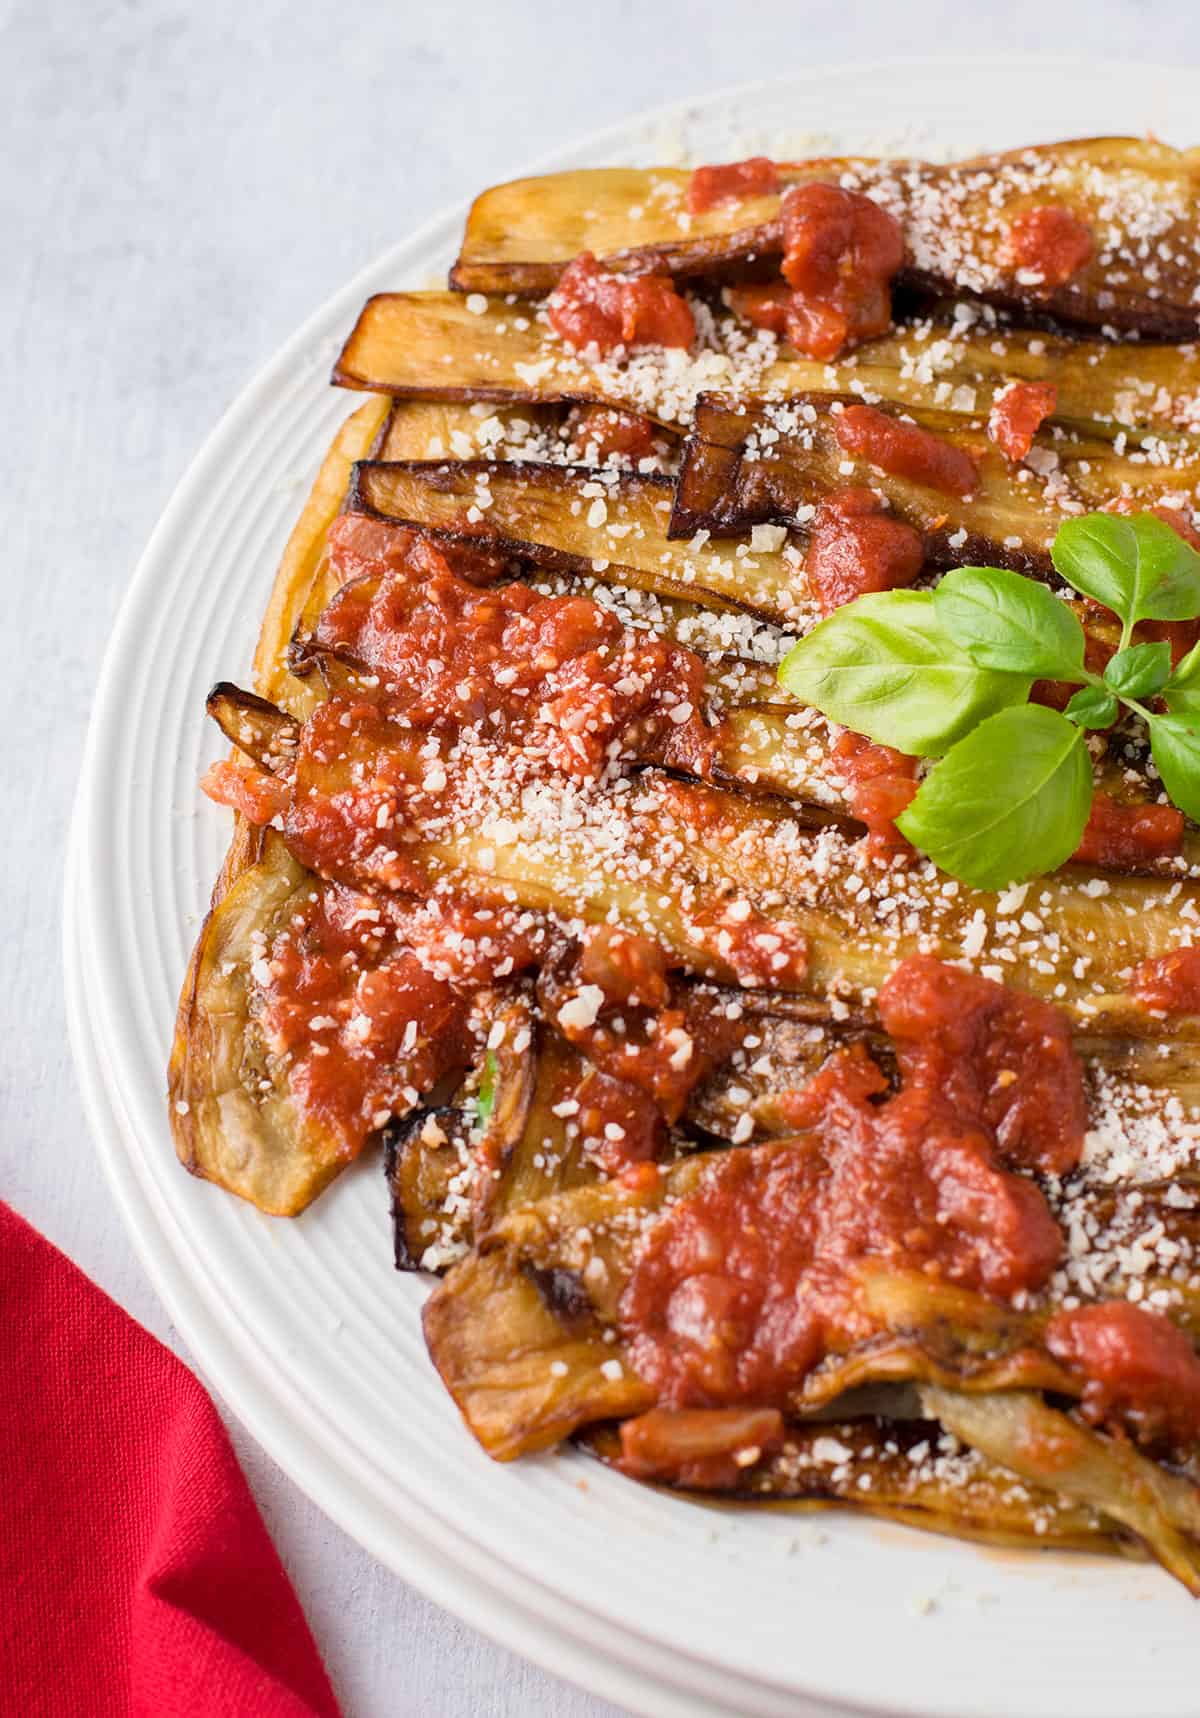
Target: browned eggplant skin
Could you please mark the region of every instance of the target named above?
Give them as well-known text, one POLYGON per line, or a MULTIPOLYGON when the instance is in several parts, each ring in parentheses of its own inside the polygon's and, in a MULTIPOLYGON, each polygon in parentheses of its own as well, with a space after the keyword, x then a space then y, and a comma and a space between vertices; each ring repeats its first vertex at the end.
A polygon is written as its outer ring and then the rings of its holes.
MULTIPOLYGON (((1068 141, 941 166, 914 161, 833 158, 781 165, 781 187, 816 181, 839 183, 882 198, 910 229, 927 226, 930 239, 938 233, 934 199, 941 186, 954 186, 960 200, 978 199, 981 212, 990 208, 989 194, 1012 192, 1014 213, 1027 206, 1035 189, 1019 190, 1004 175, 1035 159, 1066 179, 1043 192, 1050 200, 1078 206, 1087 221, 1104 219, 1103 194, 1089 183, 1102 174, 1140 177, 1148 184, 1173 179, 1189 209, 1170 229, 1171 280, 1148 284, 1134 264, 1114 291, 1111 268, 1096 258, 1063 285, 1049 289, 1023 285, 1014 272, 958 268, 912 245, 897 282, 923 290, 963 294, 1027 316, 1052 317, 1069 326, 1168 341, 1193 341, 1200 332, 1195 293, 1200 276, 1194 211, 1200 191, 1200 157, 1141 138, 1095 138, 1068 141)), ((770 274, 783 247, 778 192, 695 216, 686 235, 664 206, 658 218, 645 216, 655 182, 674 187, 681 205, 688 173, 662 168, 644 170, 581 170, 493 187, 474 201, 450 285, 460 292, 542 294, 552 291, 563 268, 582 250, 594 251, 608 268, 622 273, 661 272, 679 279, 747 279, 753 271, 770 274), (637 205, 641 219, 621 214, 637 205)))

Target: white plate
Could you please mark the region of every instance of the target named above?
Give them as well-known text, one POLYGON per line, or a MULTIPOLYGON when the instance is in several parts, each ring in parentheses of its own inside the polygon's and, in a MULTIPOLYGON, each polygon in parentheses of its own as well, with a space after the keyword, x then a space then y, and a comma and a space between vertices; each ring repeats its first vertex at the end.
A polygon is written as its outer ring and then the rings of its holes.
MULTIPOLYGON (((227 834, 226 816, 198 800, 196 778, 220 747, 202 712, 212 681, 245 676, 277 556, 325 445, 352 403, 324 386, 331 357, 367 292, 422 282, 450 260, 464 211, 454 210, 384 256, 312 319, 240 398, 195 461, 155 532, 119 616, 98 691, 76 811, 65 946, 74 1046, 89 1113, 112 1187, 144 1263, 209 1379, 296 1482, 372 1552, 475 1625, 604 1695, 651 1714, 804 1715, 808 1696, 948 1718, 1195 1718, 1200 1680, 1200 1612, 1157 1570, 1096 1559, 1003 1555, 846 1517, 821 1517, 819 1530, 787 1514, 711 1512, 637 1488, 572 1453, 498 1468, 470 1440, 426 1359, 417 1320, 424 1286, 391 1270, 387 1201, 377 1163, 357 1166, 298 1221, 275 1221, 184 1175, 173 1157, 164 1109, 164 1071, 178 986, 227 834)), ((546 168, 678 156, 725 160, 764 145, 786 155, 820 143, 852 150, 933 139, 942 154, 1089 133, 1147 130, 1178 144, 1195 141, 1195 74, 1137 66, 924 61, 818 71, 649 117, 558 154, 546 168)))

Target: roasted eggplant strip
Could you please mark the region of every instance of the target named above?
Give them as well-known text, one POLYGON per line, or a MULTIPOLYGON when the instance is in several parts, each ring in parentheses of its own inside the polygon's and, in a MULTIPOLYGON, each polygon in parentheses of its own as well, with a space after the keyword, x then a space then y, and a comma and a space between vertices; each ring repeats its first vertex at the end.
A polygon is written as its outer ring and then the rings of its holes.
POLYGON ((365 401, 343 424, 326 455, 284 551, 261 627, 254 660, 254 683, 258 692, 275 704, 303 717, 311 706, 312 690, 296 680, 288 668, 287 651, 310 588, 319 576, 328 531, 343 504, 355 461, 368 457, 390 412, 390 401, 382 395, 365 401))
POLYGON ((978 1396, 930 1386, 920 1391, 923 1410, 966 1444, 1035 1485, 1046 1486, 1121 1523, 1147 1546, 1153 1556, 1193 1594, 1200 1597, 1200 1493, 1193 1485, 1139 1454, 1128 1441, 1102 1436, 1046 1404, 1038 1395, 1020 1391, 978 1396))
POLYGON ((577 575, 610 570, 620 583, 711 606, 727 605, 781 625, 796 620, 807 608, 807 588, 798 551, 785 548, 750 551, 746 545, 672 541, 668 533, 673 495, 671 480, 651 475, 601 474, 588 468, 467 460, 458 464, 367 462, 357 468, 350 506, 376 516, 419 526, 437 535, 469 543, 483 539, 549 571, 577 575))
POLYGON ((786 345, 771 350, 746 339, 745 325, 730 315, 717 320, 711 342, 686 366, 673 354, 638 354, 634 362, 589 362, 554 335, 540 309, 491 301, 482 312, 470 311, 459 293, 386 293, 369 298, 335 366, 332 379, 340 386, 390 394, 409 405, 413 416, 397 415, 397 441, 388 440, 376 457, 389 460, 479 456, 479 417, 426 402, 489 401, 507 433, 513 423, 553 421, 555 406, 579 400, 644 414, 675 430, 688 427, 697 393, 719 387, 731 390, 744 405, 818 390, 854 393, 863 398, 986 418, 995 393, 1012 381, 1052 382, 1058 395, 1052 422, 1096 434, 1144 431, 1170 435, 1200 425, 1200 359, 1195 348, 1147 344, 1131 345, 990 326, 947 315, 899 328, 832 363, 805 358, 786 345))
MULTIPOLYGON (((1073 140, 941 166, 906 160, 822 159, 780 167, 781 190, 804 181, 832 182, 872 196, 898 216, 908 252, 901 280, 935 291, 965 294, 1036 316, 1052 315, 1080 326, 1181 341, 1197 335, 1200 278, 1195 211, 1200 191, 1200 156, 1141 138, 1073 140), (1004 261, 1004 244, 1013 220, 1033 206, 1063 204, 1093 231, 1093 257, 1066 284, 1048 290, 1022 281, 1019 270, 1004 261)), ((690 174, 677 168, 577 170, 499 185, 483 193, 473 204, 451 285, 463 292, 540 294, 552 290, 568 261, 589 250, 613 269, 723 279, 780 255, 779 193, 760 195, 691 215, 685 207, 690 174)))
MULTIPOLYGON (((591 1393, 605 1357, 620 1363, 622 1377, 632 1376, 632 1362, 619 1333, 619 1308, 641 1237, 659 1212, 698 1187, 715 1154, 701 1152, 673 1163, 652 1187, 632 1189, 614 1182, 580 1188, 510 1212, 482 1248, 449 1273, 426 1304, 425 1331, 430 1354, 470 1428, 492 1454, 494 1442, 512 1437, 512 1455, 609 1416, 604 1402, 591 1393), (511 1393, 518 1388, 505 1366, 512 1324, 524 1324, 528 1282, 556 1285, 545 1306, 561 1313, 555 1340, 570 1332, 578 1374, 546 1376, 553 1353, 547 1352, 539 1372, 527 1343, 520 1344, 532 1399, 509 1395, 507 1432, 497 1418, 492 1391, 499 1374, 511 1393), (477 1417, 480 1400, 489 1405, 482 1427, 477 1417)), ((1043 1389, 1074 1398, 1079 1386, 1043 1347, 1044 1314, 1020 1311, 914 1273, 893 1272, 867 1262, 861 1269, 863 1302, 878 1333, 846 1352, 831 1354, 788 1395, 788 1412, 797 1415, 823 1414, 849 1392, 875 1385, 918 1382, 970 1393, 1043 1389)), ((644 1386, 635 1413, 653 1405, 644 1386)), ((756 1150, 788 1151, 786 1140, 756 1150)))
POLYGON ((1043 443, 1053 463, 1042 476, 1028 465, 1014 469, 980 426, 941 411, 914 410, 908 416, 922 429, 968 454, 979 471, 979 483, 966 499, 892 474, 844 451, 835 435, 838 414, 853 398, 814 392, 779 404, 747 409, 727 396, 705 395, 698 402, 694 429, 686 444, 670 529, 673 536, 690 539, 700 529, 719 535, 738 534, 762 523, 793 525, 823 499, 853 484, 868 485, 885 496, 894 514, 922 532, 930 565, 993 564, 1044 575, 1051 571, 1050 546, 1064 518, 1124 496, 1148 507, 1172 499, 1192 504, 1200 490, 1200 454, 1189 445, 1179 463, 1151 464, 1142 456, 1118 455, 1108 441, 1078 436, 1043 443))
POLYGON ((565 452, 565 412, 556 406, 534 403, 499 404, 487 412, 475 411, 456 394, 453 398, 438 399, 436 386, 421 389, 420 397, 394 399, 381 434, 370 456, 381 461, 460 459, 501 456, 507 447, 533 445, 561 438, 565 452), (494 450, 497 438, 502 443, 500 455, 494 450))
MULTIPOLYGON (((1141 1557, 1145 1550, 1119 1524, 1092 1507, 1017 1478, 1010 1470, 974 1451, 940 1449, 945 1440, 937 1422, 890 1416, 787 1424, 782 1446, 749 1465, 735 1489, 691 1491, 664 1477, 652 1482, 704 1501, 783 1506, 804 1511, 847 1507, 912 1527, 1011 1548, 1090 1551, 1141 1557)), ((601 1427, 579 1433, 577 1442, 604 1462, 623 1472, 618 1429, 601 1427)), ((880 1414, 892 1406, 881 1401, 880 1414)))
POLYGON ((181 1000, 169 1072, 170 1116, 178 1154, 185 1167, 275 1215, 293 1215, 312 1202, 346 1162, 335 1138, 293 1101, 285 1077, 264 1045, 251 1008, 251 968, 263 949, 320 884, 291 858, 278 835, 268 830, 259 861, 243 872, 205 922, 181 1000))
POLYGON ((299 734, 299 724, 271 701, 226 682, 220 682, 210 692, 206 701, 206 710, 228 740, 263 769, 275 775, 289 775, 293 769, 299 734))

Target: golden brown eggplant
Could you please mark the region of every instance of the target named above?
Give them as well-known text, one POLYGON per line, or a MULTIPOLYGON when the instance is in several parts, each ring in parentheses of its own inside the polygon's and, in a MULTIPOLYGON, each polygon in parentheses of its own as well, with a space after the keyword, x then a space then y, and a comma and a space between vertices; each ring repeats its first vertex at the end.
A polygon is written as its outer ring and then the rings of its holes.
POLYGON ((739 534, 759 523, 793 526, 808 521, 820 501, 851 485, 868 485, 884 496, 894 514, 923 533, 929 565, 992 564, 1044 575, 1051 571, 1050 548, 1062 520, 1124 497, 1148 508, 1167 501, 1192 506, 1200 493, 1200 450, 1189 442, 1174 444, 1171 458, 1157 464, 1141 453, 1120 453, 1106 440, 1066 434, 1041 443, 1042 461, 1014 468, 977 423, 942 411, 913 410, 906 415, 917 427, 969 456, 978 470, 978 484, 966 498, 893 474, 843 449, 835 433, 840 412, 858 403, 848 396, 812 392, 778 404, 747 408, 726 396, 704 395, 698 403, 693 431, 686 444, 670 529, 673 536, 690 539, 700 529, 716 535, 739 534))
MULTIPOLYGON (((1189 340, 1199 333, 1200 260, 1195 209, 1200 201, 1200 154, 1136 138, 1097 138, 1044 145, 944 166, 906 160, 823 159, 781 166, 781 190, 802 182, 831 182, 872 196, 898 216, 908 252, 901 279, 929 290, 964 294, 1038 317, 1048 314, 1077 325, 1169 340, 1189 340), (1093 258, 1062 285, 1047 288, 1005 260, 1005 240, 1016 216, 1046 203, 1064 205, 1093 232, 1093 258)), ((462 292, 540 294, 552 290, 565 264, 587 250, 616 270, 666 272, 678 278, 726 279, 770 263, 782 250, 778 192, 730 202, 696 215, 686 209, 689 172, 675 168, 576 170, 492 187, 474 202, 450 284, 462 292)))
POLYGON ((677 350, 639 351, 631 359, 590 362, 551 332, 543 307, 492 301, 482 310, 469 310, 461 293, 387 293, 367 300, 334 368, 336 384, 391 394, 411 408, 395 420, 403 435, 387 441, 376 457, 388 460, 478 456, 488 451, 478 438, 479 425, 494 417, 509 434, 511 422, 545 423, 563 402, 593 402, 647 415, 674 429, 689 426, 697 393, 722 389, 746 405, 817 390, 848 393, 914 407, 986 417, 996 392, 1011 381, 1052 382, 1058 396, 1051 422, 1095 434, 1172 434, 1200 426, 1200 356, 1194 347, 1144 343, 1132 345, 1003 327, 952 307, 864 344, 839 362, 807 359, 788 346, 748 337, 746 325, 728 313, 706 320, 698 351, 685 363, 677 350), (460 402, 495 401, 494 411, 471 416, 460 402), (430 401, 460 404, 455 413, 430 401))

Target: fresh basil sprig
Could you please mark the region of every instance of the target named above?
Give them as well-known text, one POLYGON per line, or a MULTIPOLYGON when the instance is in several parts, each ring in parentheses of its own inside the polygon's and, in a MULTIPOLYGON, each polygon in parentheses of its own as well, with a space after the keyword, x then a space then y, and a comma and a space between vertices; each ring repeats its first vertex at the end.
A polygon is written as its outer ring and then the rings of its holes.
POLYGON ((1077 849, 1092 806, 1092 771, 1083 730, 1107 728, 1127 709, 1146 723, 1155 764, 1171 801, 1200 821, 1200 643, 1171 671, 1171 647, 1163 640, 1132 643, 1133 628, 1143 619, 1178 621, 1200 617, 1200 556, 1170 525, 1151 515, 1096 514, 1065 521, 1051 549, 1055 568, 1072 588, 1109 608, 1122 622, 1121 643, 1101 675, 1085 666, 1086 636, 1072 607, 1040 583, 1009 570, 969 566, 948 573, 933 592, 873 592, 839 608, 794 647, 780 667, 779 680, 792 695, 850 729, 911 755, 939 759, 896 824, 909 840, 947 872, 977 887, 993 889, 1056 868, 1077 849), (1035 679, 1079 687, 1062 712, 1026 702, 1035 679), (1144 700, 1160 698, 1166 714, 1148 708, 1144 700))

